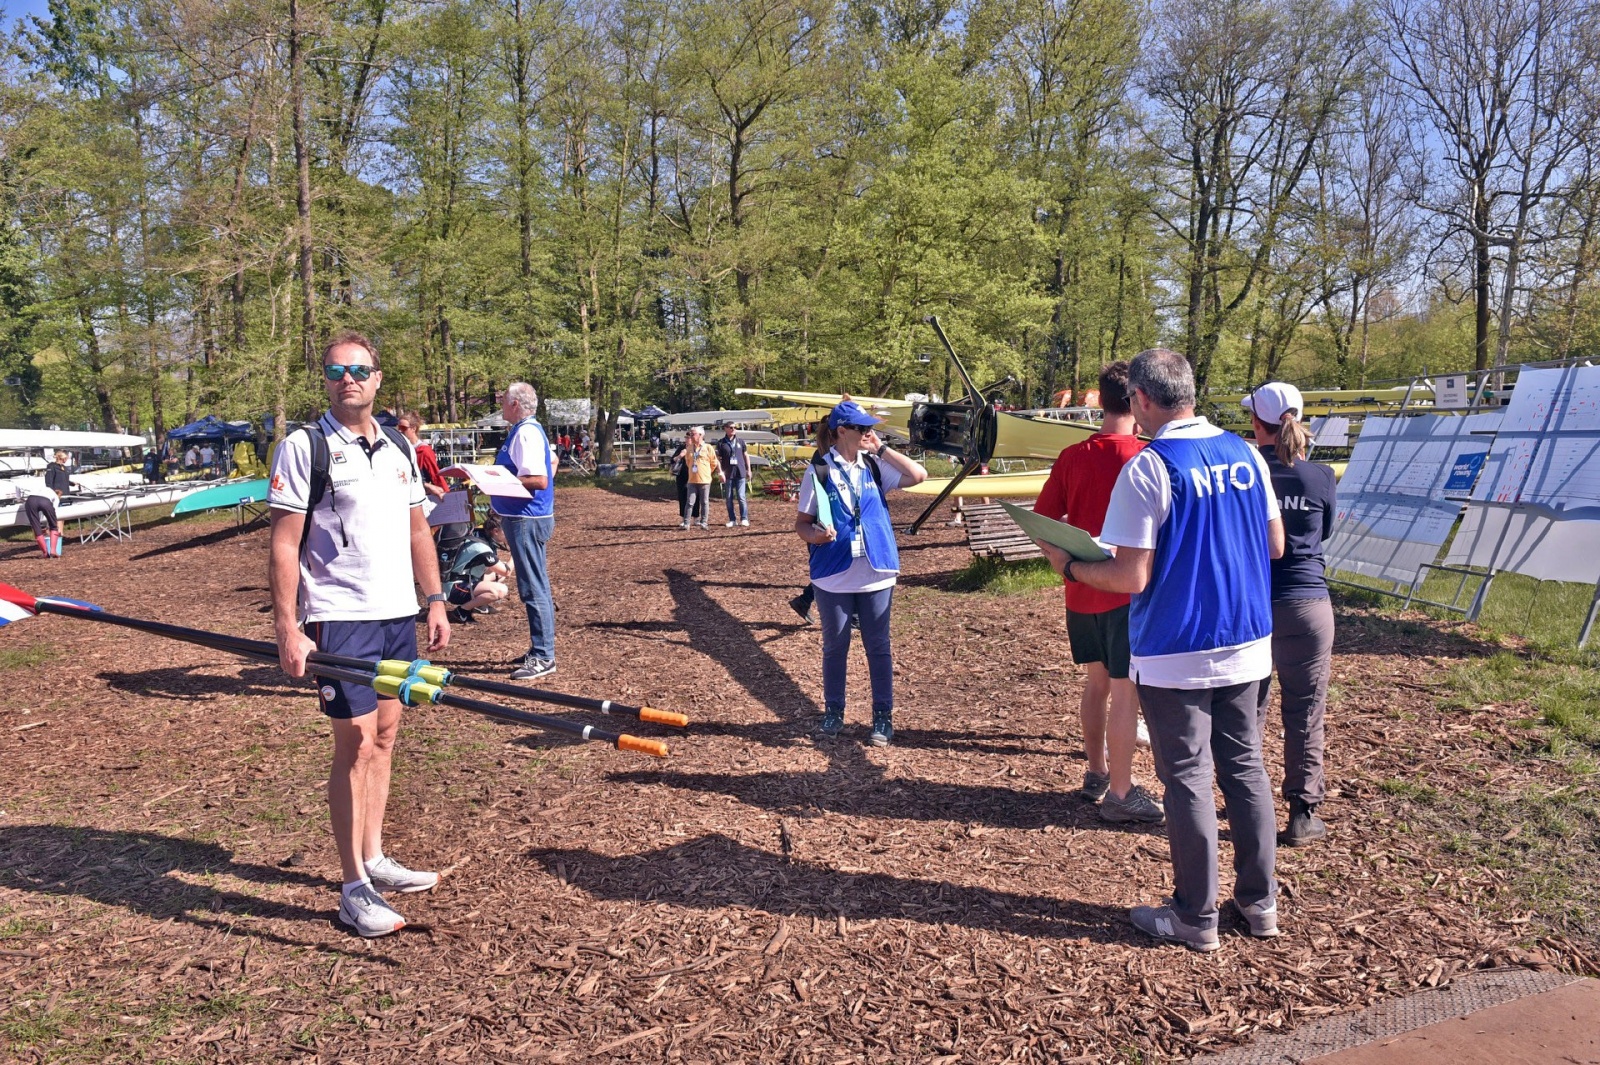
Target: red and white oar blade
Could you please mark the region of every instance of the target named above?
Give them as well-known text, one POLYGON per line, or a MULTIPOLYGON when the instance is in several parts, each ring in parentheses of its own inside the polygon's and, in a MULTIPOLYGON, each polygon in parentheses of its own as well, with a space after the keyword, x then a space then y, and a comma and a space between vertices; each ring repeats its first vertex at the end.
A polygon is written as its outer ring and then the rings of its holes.
POLYGON ((13 586, 0 582, 0 626, 22 620, 37 613, 36 601, 33 596, 13 586))
POLYGON ((64 607, 81 611, 98 611, 102 608, 94 604, 62 597, 35 597, 14 586, 0 582, 0 626, 36 615, 51 606, 64 607))

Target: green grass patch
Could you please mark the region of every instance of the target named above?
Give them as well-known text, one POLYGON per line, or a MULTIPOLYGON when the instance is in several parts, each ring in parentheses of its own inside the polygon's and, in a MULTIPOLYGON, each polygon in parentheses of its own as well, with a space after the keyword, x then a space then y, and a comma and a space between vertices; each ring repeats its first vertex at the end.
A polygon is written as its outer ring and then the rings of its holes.
POLYGON ((1503 651, 1488 658, 1467 661, 1452 669, 1446 679, 1451 692, 1442 703, 1448 707, 1468 708, 1491 704, 1529 703, 1535 712, 1534 720, 1546 728, 1543 745, 1545 754, 1585 754, 1591 759, 1600 752, 1600 648, 1579 649, 1535 645, 1523 653, 1503 651))
POLYGON ((951 577, 949 589, 960 592, 980 592, 1003 595, 1023 594, 1061 586, 1061 579, 1044 559, 1032 559, 1019 562, 1008 562, 991 556, 973 557, 968 566, 951 577))
POLYGON ((77 1015, 68 1009, 58 1007, 47 1011, 35 1010, 32 1003, 23 1003, 16 1006, 0 1018, 0 1036, 9 1044, 19 1047, 35 1046, 51 1043, 62 1038, 77 1023, 77 1015))
POLYGON ((0 925, 0 940, 6 940, 44 932, 49 930, 49 923, 37 918, 17 917, 8 920, 0 925))
POLYGON ((59 652, 49 645, 39 644, 32 646, 0 649, 0 671, 21 670, 31 668, 52 660, 59 656, 59 652))

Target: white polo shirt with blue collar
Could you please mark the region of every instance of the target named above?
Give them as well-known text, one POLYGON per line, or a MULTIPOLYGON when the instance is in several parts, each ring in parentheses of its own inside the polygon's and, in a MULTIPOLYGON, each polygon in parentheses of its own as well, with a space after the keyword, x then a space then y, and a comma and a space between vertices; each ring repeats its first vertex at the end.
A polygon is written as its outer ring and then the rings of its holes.
MULTIPOLYGON (((411 508, 422 507, 425 496, 410 449, 400 450, 379 427, 375 442, 363 439, 325 412, 315 425, 326 437, 330 461, 328 487, 307 519, 311 526, 300 561, 299 615, 302 622, 389 620, 413 616, 417 610, 411 551, 411 508)), ((297 429, 283 441, 274 457, 268 497, 270 507, 305 514, 311 486, 310 441, 297 429)))

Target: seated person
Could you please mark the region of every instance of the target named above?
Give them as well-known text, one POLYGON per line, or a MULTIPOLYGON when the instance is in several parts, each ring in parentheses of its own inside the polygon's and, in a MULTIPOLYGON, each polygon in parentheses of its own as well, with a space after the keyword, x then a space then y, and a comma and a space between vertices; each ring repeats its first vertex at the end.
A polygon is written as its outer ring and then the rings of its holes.
POLYGON ((503 561, 490 537, 475 530, 441 561, 446 596, 453 609, 450 614, 452 621, 463 623, 474 621, 476 612, 486 612, 489 606, 505 599, 510 592, 506 579, 512 571, 508 560, 503 561))

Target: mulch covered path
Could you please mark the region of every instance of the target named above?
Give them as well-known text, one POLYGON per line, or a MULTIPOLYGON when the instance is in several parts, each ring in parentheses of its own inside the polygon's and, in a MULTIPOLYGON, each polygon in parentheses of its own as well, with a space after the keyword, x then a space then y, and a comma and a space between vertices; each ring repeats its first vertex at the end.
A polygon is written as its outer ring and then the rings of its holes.
MULTIPOLYGON (((41 617, 3 631, 7 693, 0 721, 0 1058, 20 1060, 705 1061, 1115 1061, 1181 1057, 1360 1006, 1490 963, 1571 964, 1560 943, 1525 941, 1527 915, 1407 821, 1405 801, 1381 786, 1428 765, 1433 785, 1489 779, 1508 751, 1507 709, 1433 710, 1438 671, 1484 649, 1461 632, 1342 609, 1330 734, 1332 840, 1281 856, 1283 938, 1249 941, 1225 915, 1223 949, 1208 957, 1150 943, 1124 921, 1127 906, 1163 895, 1170 875, 1164 830, 1110 829, 1073 793, 1085 765, 1076 744, 1078 677, 1066 658, 1058 591, 1005 598, 944 590, 967 557, 958 532, 935 523, 903 544, 904 581, 896 602, 897 742, 886 751, 866 748, 864 666, 856 653, 847 737, 825 745, 810 739, 820 687, 818 631, 800 625, 785 603, 805 578, 788 509, 761 501, 750 530, 677 531, 669 502, 588 487, 561 491, 551 563, 560 616, 558 689, 687 711, 696 723, 665 762, 549 738, 442 707, 409 712, 399 747, 386 850, 411 865, 449 871, 436 892, 399 900, 411 925, 398 936, 365 943, 334 923, 338 870, 321 798, 329 744, 307 688, 267 669, 161 639, 63 618, 41 617)), ((32 591, 85 598, 122 613, 269 639, 264 532, 218 521, 145 527, 131 544, 70 545, 62 562, 0 547, 0 578, 32 591)), ((498 677, 527 639, 518 610, 460 628, 443 662, 498 677)))

